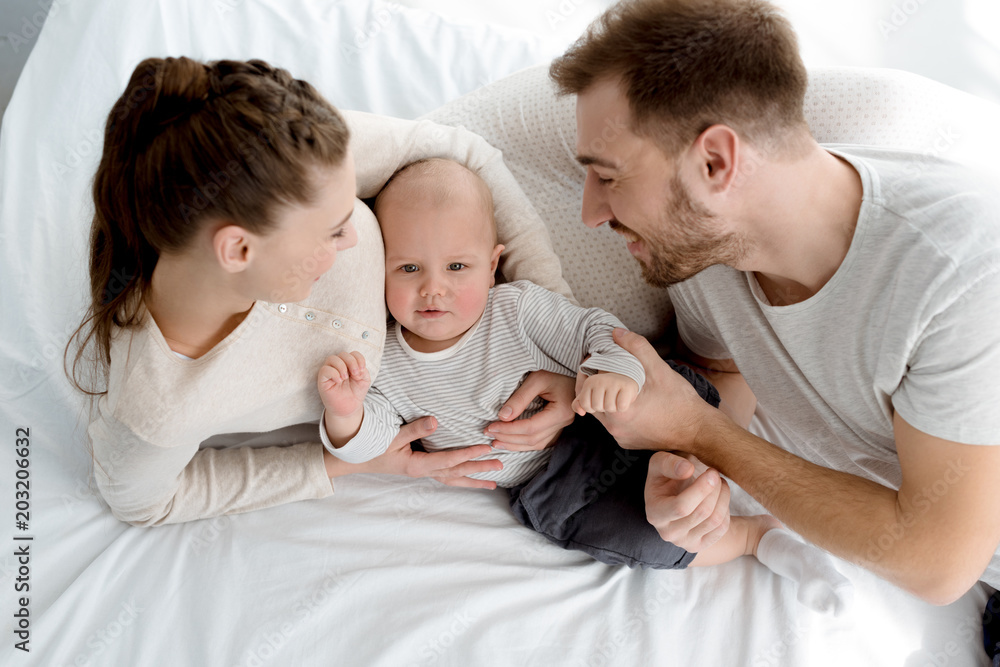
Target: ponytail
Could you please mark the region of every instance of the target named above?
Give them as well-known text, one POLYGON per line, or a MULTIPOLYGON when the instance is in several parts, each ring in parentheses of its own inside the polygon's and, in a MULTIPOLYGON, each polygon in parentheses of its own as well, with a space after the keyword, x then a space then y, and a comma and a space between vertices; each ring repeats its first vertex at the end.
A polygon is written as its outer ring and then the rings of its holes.
POLYGON ((90 236, 90 308, 68 343, 64 361, 68 362, 72 344, 79 342, 67 375, 79 390, 91 395, 105 394, 112 339, 116 331, 137 326, 143 315, 142 305, 161 251, 182 251, 193 241, 203 221, 214 217, 233 220, 252 233, 263 235, 274 229, 276 209, 283 204, 310 204, 316 195, 308 170, 312 166, 338 167, 344 160, 350 135, 340 114, 309 84, 261 61, 218 61, 206 64, 183 57, 146 59, 136 67, 124 91, 112 107, 105 126, 103 153, 93 183, 94 216, 90 236), (92 343, 96 377, 89 388, 82 387, 78 374, 80 363, 92 343))

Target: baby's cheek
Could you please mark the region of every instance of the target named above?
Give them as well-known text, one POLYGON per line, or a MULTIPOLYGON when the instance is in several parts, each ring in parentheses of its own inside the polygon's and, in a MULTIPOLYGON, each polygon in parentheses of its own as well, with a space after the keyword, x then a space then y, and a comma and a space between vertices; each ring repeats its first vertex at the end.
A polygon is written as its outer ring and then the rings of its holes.
POLYGON ((485 304, 488 298, 488 288, 485 289, 480 286, 466 286, 457 292, 455 302, 455 309, 462 314, 463 318, 471 318, 473 322, 479 318, 485 308, 485 304))
POLYGON ((397 319, 407 312, 407 305, 409 301, 409 296, 408 291, 395 284, 392 281, 387 279, 386 284, 386 305, 393 317, 397 319))

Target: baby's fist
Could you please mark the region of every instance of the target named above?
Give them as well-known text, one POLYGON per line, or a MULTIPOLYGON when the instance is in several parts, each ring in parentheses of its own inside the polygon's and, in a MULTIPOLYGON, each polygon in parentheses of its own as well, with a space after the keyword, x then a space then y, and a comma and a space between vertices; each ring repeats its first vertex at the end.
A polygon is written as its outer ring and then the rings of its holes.
POLYGON ((360 410, 371 384, 370 375, 366 367, 365 358, 359 351, 329 356, 319 371, 317 381, 320 396, 328 413, 336 417, 347 417, 360 410))
POLYGON ((586 413, 609 413, 622 412, 629 409, 639 393, 639 387, 635 380, 621 374, 609 372, 599 372, 585 379, 571 407, 578 414, 582 416, 586 413))

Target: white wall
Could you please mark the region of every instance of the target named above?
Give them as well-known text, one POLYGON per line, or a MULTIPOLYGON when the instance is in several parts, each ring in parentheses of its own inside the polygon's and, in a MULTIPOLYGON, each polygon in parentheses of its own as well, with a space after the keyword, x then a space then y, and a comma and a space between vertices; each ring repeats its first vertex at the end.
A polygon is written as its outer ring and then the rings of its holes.
MULTIPOLYGON (((996 0, 843 0, 820 2, 813 0, 773 0, 786 11, 799 35, 801 49, 807 65, 834 65, 888 67, 914 72, 1000 103, 1000 2, 996 0)), ((500 22, 532 32, 556 46, 556 54, 577 37, 593 17, 612 3, 607 0, 504 0, 500 2, 471 2, 460 0, 397 0, 400 4, 434 10, 449 17, 500 22)))
POLYGON ((39 30, 50 11, 59 11, 60 7, 67 0, 58 0, 54 5, 53 0, 0 0, 0 115, 5 110, 15 86, 18 77, 36 40, 39 30))
MULTIPOLYGON (((996 0, 844 0, 821 2, 814 0, 776 0, 787 12, 799 34, 804 59, 808 65, 845 65, 891 67, 914 72, 1000 103, 1000 3, 996 0)), ((398 0, 399 4, 432 10, 457 20, 496 22, 532 33, 544 40, 552 56, 561 52, 610 1, 603 0, 398 0)), ((50 11, 58 11, 69 2, 95 1, 91 0, 0 0, 0 112, 5 109, 17 78, 36 39, 38 29, 50 11)), ((357 2, 362 0, 315 0, 357 2)))

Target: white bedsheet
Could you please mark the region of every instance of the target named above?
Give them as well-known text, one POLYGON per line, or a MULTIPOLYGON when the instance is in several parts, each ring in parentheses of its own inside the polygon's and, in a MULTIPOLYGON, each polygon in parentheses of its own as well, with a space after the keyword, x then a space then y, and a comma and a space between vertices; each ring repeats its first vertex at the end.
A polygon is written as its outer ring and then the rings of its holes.
POLYGON ((90 488, 84 404, 62 375, 62 348, 79 318, 85 292, 85 247, 91 206, 87 199, 105 117, 135 64, 144 56, 262 57, 312 82, 339 106, 414 116, 470 89, 541 60, 534 41, 501 31, 450 26, 424 14, 399 11, 349 59, 342 49, 379 16, 371 5, 297 0, 73 1, 49 17, 4 118, 0 147, 0 417, 3 530, 0 535, 1 664, 8 665, 663 665, 984 666, 978 619, 987 595, 978 587, 947 608, 927 605, 845 562, 840 567, 856 584, 853 611, 838 619, 815 614, 796 602, 794 587, 748 557, 716 568, 678 572, 650 572, 611 568, 557 548, 515 523, 502 493, 447 488, 430 481, 362 475, 338 482, 334 497, 183 525, 141 529, 117 522, 90 488), (30 654, 15 650, 15 534, 30 535, 30 654), (14 430, 30 427, 31 522, 29 532, 14 531, 14 430))

